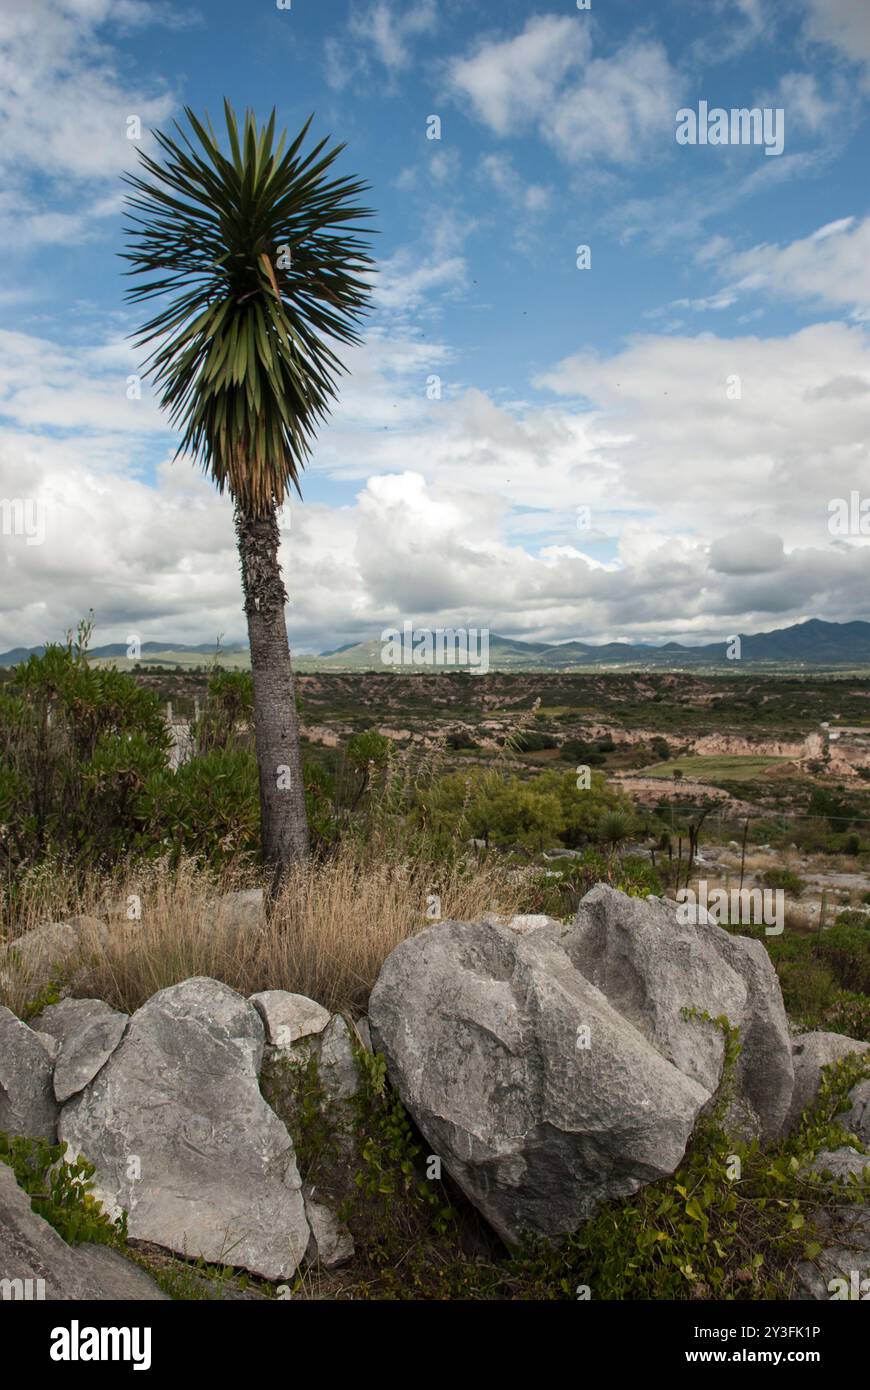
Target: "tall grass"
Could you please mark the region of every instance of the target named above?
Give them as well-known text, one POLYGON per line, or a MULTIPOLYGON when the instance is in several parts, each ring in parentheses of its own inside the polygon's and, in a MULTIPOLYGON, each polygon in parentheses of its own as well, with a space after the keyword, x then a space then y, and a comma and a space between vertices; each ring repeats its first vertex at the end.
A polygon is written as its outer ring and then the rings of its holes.
POLYGON ((255 902, 233 896, 233 891, 257 885, 253 872, 216 874, 187 859, 173 867, 161 860, 106 876, 66 877, 57 868, 33 875, 32 890, 16 896, 23 905, 13 921, 2 920, 4 935, 14 950, 3 964, 0 998, 19 1015, 33 1012, 34 1003, 45 996, 46 974, 15 960, 14 943, 42 923, 79 917, 80 954, 54 978, 78 997, 98 997, 129 1013, 158 990, 195 975, 219 979, 246 995, 266 989, 285 989, 312 997, 329 1009, 361 1014, 385 958, 399 942, 430 925, 436 894, 441 918, 473 919, 488 911, 508 913, 520 910, 520 886, 511 883, 498 862, 460 859, 439 864, 422 857, 386 859, 363 853, 348 840, 325 862, 292 872, 267 922, 255 902))

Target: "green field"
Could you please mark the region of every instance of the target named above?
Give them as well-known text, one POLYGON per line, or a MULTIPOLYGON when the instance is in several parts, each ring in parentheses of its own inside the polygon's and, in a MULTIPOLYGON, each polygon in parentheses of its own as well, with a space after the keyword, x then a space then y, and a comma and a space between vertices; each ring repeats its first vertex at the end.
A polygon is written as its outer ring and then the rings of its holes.
POLYGON ((751 780, 761 776, 775 766, 791 761, 785 757, 744 755, 721 755, 715 756, 683 757, 642 769, 642 775, 671 780, 675 771, 681 772, 683 777, 690 780, 715 782, 732 780, 737 781, 751 780))

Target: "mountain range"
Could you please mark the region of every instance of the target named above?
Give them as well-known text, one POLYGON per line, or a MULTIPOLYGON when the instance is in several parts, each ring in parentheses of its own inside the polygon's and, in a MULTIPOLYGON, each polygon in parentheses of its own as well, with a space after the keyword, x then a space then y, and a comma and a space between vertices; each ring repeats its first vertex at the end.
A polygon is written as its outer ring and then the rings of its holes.
MULTIPOLYGON (((684 669, 720 667, 738 670, 747 664, 796 669, 807 667, 870 667, 870 623, 863 621, 837 623, 814 619, 764 633, 740 634, 739 660, 733 639, 694 646, 671 642, 660 645, 619 643, 594 644, 577 640, 560 643, 536 642, 490 634, 488 661, 491 670, 569 670, 581 668, 684 669)), ((383 642, 378 637, 314 655, 294 656, 294 666, 298 671, 346 672, 370 670, 412 673, 434 669, 429 666, 387 666, 381 661, 383 642)), ((209 665, 215 660, 215 643, 194 645, 153 641, 142 643, 139 665, 187 668, 209 665)), ((90 660, 130 670, 136 663, 128 658, 126 643, 114 643, 90 649, 90 660)), ((247 644, 220 648, 220 665, 241 669, 249 665, 247 644)), ((11 667, 46 648, 15 648, 0 655, 0 667, 11 667)))

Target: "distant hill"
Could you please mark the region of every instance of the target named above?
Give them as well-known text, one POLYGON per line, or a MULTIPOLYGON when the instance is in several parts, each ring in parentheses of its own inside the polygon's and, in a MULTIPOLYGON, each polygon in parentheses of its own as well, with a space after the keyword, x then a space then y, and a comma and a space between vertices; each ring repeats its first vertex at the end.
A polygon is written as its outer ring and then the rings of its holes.
MULTIPOLYGON (((216 653, 216 642, 193 645, 178 643, 144 642, 141 646, 141 656, 136 660, 127 657, 128 643, 113 643, 91 648, 88 657, 94 665, 113 665, 120 669, 133 669, 137 664, 143 666, 175 666, 185 669, 212 664, 216 653)), ((249 665, 249 651, 247 644, 221 647, 220 662, 223 666, 244 667, 249 665)), ((46 647, 41 645, 30 648, 15 648, 0 654, 0 668, 7 668, 27 660, 30 655, 43 655, 46 647)))
MULTIPOLYGON (((494 670, 567 670, 587 668, 677 669, 721 668, 736 671, 748 664, 791 669, 836 667, 853 668, 870 667, 870 622, 834 623, 813 619, 766 633, 740 634, 740 660, 728 659, 728 641, 692 646, 670 641, 661 645, 618 643, 597 644, 574 640, 558 644, 528 641, 490 634, 489 667, 494 670)), ((294 667, 302 672, 405 671, 433 670, 431 666, 388 666, 381 661, 383 643, 378 637, 311 656, 294 656, 294 667)), ((139 665, 185 668, 210 665, 215 656, 215 643, 199 644, 143 642, 139 665)), ((91 660, 129 670, 137 663, 126 658, 127 644, 117 643, 91 649, 91 660)), ((238 669, 250 665, 247 644, 221 648, 220 664, 238 669)), ((41 654, 45 647, 18 648, 0 654, 0 668, 16 665, 33 653, 41 654)))
MULTIPOLYGON (((727 641, 691 646, 671 641, 661 645, 618 643, 595 644, 576 640, 556 644, 524 641, 491 633, 489 645, 489 667, 496 670, 566 670, 582 668, 689 669, 716 667, 738 670, 747 664, 793 668, 838 666, 849 668, 870 666, 870 622, 831 623, 815 619, 766 633, 740 634, 740 660, 727 656, 734 646, 727 641)), ((379 639, 366 641, 320 657, 296 657, 296 666, 301 670, 335 670, 394 669, 410 671, 432 668, 406 666, 391 668, 381 661, 382 644, 379 639)))

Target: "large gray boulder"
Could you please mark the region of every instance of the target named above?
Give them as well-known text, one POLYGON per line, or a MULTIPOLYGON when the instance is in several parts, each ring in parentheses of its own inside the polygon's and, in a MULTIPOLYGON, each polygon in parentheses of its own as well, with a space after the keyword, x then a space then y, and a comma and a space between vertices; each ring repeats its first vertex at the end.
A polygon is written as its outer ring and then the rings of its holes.
MULTIPOLYGON (((833 1032, 815 1031, 796 1036, 792 1041, 794 1073, 795 1078, 792 1100, 783 1129, 790 1132, 797 1127, 802 1113, 815 1099, 821 1083, 823 1068, 849 1055, 870 1050, 870 1045, 833 1032)), ((845 1128, 850 1128, 841 1116, 838 1122, 843 1123, 845 1128)))
POLYGON ((123 1300, 156 1301, 168 1298, 144 1271, 117 1251, 108 1247, 88 1243, 75 1247, 68 1246, 57 1232, 40 1216, 32 1211, 29 1198, 17 1184, 10 1167, 0 1161, 0 1300, 123 1300))
POLYGON ((35 1022, 36 1029, 58 1041, 53 1081, 56 1099, 61 1103, 82 1090, 90 1083, 121 1041, 129 1016, 116 1010, 100 999, 66 999, 45 1009, 35 1022))
POLYGON ((574 932, 560 923, 536 918, 507 923, 443 921, 402 942, 387 959, 370 998, 369 1016, 374 1046, 386 1056, 389 1075, 431 1148, 477 1208, 506 1240, 515 1241, 524 1230, 555 1237, 574 1230, 604 1199, 628 1195, 676 1169, 698 1115, 711 1098, 710 1088, 679 1068, 578 969, 567 948, 574 932))
POLYGON ((724 1039, 721 1029, 682 1016, 685 1006, 694 1006, 715 1018, 723 1016, 738 1028, 741 1049, 735 1075, 736 1091, 731 1118, 748 1137, 754 1134, 769 1142, 779 1136, 791 1102, 794 1082, 790 1034, 777 976, 762 942, 730 934, 712 921, 681 923, 674 904, 667 899, 629 897, 605 885, 598 885, 583 897, 573 926, 565 931, 562 945, 577 969, 602 990, 616 1010, 632 1023, 664 1057, 711 1092, 717 1089, 722 1071, 724 1039))
POLYGON ((195 978, 158 992, 132 1016, 125 1037, 87 1089, 63 1106, 59 1136, 96 1166, 94 1194, 114 1216, 127 1209, 129 1236, 156 1243, 185 1256, 244 1268, 271 1280, 292 1277, 305 1254, 310 1237, 292 1139, 259 1090, 258 1079, 264 1048, 264 1029, 258 1010, 234 990, 215 980, 195 978))
POLYGON ((52 1086, 53 1059, 46 1045, 37 1034, 8 1009, 0 1005, 0 1130, 9 1134, 44 1139, 52 1143, 56 1142, 58 1110, 52 1086))

